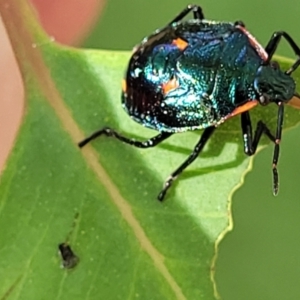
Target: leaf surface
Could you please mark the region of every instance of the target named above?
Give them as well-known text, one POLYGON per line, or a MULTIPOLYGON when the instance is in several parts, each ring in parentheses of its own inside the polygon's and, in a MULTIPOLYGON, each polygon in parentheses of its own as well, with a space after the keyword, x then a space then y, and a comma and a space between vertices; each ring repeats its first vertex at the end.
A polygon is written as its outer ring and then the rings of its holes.
MULTIPOLYGON (((214 299, 214 287, 211 281, 217 243, 225 232, 231 228, 230 196, 249 167, 249 158, 243 156, 239 118, 232 118, 220 127, 199 159, 176 182, 163 203, 157 202, 156 197, 165 179, 189 154, 200 137, 201 132, 192 132, 173 136, 155 149, 139 150, 109 138, 102 137, 80 150, 76 144, 90 133, 104 126, 111 126, 128 136, 145 139, 158 134, 133 122, 123 110, 120 104, 120 82, 130 54, 123 52, 80 50, 65 48, 54 43, 42 32, 26 2, 13 0, 8 9, 2 2, 0 9, 23 75, 26 94, 26 106, 21 129, 0 181, 0 299, 56 299, 160 299, 214 299), (80 260, 74 270, 60 269, 61 259, 57 254, 58 244, 67 242, 80 260)), ((253 123, 262 118, 274 126, 277 117, 276 106, 255 108, 253 123)), ((285 128, 293 126, 299 121, 299 111, 287 106, 285 128)), ((281 58, 281 64, 286 68, 291 62, 281 58)))

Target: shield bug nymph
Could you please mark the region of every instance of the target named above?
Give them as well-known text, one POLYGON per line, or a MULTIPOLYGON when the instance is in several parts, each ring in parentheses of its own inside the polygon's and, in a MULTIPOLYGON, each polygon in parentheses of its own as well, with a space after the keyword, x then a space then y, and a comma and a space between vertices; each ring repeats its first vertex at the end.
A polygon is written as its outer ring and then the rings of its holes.
POLYGON ((159 131, 158 135, 143 142, 128 138, 108 127, 101 129, 79 143, 80 148, 100 135, 109 136, 136 147, 143 148, 154 147, 175 133, 184 132, 190 130, 203 129, 203 134, 189 156, 168 178, 157 198, 161 201, 177 176, 196 159, 219 124, 240 113, 244 150, 247 155, 253 155, 256 151, 260 139, 263 133, 275 144, 272 164, 273 174, 273 193, 278 194, 278 178, 277 167, 284 112, 284 106, 295 94, 295 83, 290 75, 300 66, 300 49, 288 33, 279 30, 273 34, 266 47, 262 47, 247 30, 241 21, 233 23, 211 21, 205 20, 201 7, 194 5, 189 5, 167 25, 147 37, 134 49, 122 86, 122 105, 131 118, 144 126, 159 131), (275 135, 270 131, 263 121, 259 121, 253 136, 249 110, 258 105, 267 105, 272 102, 278 106, 277 125, 275 135), (291 47, 298 58, 288 70, 282 71, 272 59, 282 37, 291 47), (194 19, 186 20, 182 19, 192 11, 194 19))

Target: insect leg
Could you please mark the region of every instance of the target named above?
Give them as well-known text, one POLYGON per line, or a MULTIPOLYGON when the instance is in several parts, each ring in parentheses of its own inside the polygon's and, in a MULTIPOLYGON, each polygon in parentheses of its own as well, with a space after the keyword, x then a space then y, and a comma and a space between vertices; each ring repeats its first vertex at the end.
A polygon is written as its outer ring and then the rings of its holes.
POLYGON ((273 34, 265 49, 265 50, 268 54, 268 58, 267 62, 270 62, 277 48, 282 37, 286 39, 286 40, 293 50, 295 54, 298 58, 295 62, 286 73, 287 74, 289 75, 297 69, 300 64, 300 49, 299 47, 294 41, 289 34, 284 31, 280 31, 273 33, 273 34))
POLYGON ((244 146, 244 150, 247 155, 251 156, 256 152, 258 144, 263 133, 276 145, 274 147, 272 169, 273 171, 273 194, 277 196, 279 183, 277 167, 279 156, 279 152, 280 148, 279 146, 281 139, 284 111, 284 106, 280 101, 278 104, 278 112, 276 133, 275 136, 272 134, 266 124, 261 121, 258 122, 257 125, 253 139, 252 137, 252 129, 250 116, 248 111, 241 114, 241 125, 243 134, 244 146))
POLYGON ((185 9, 176 16, 169 24, 170 25, 175 22, 177 22, 183 19, 186 15, 192 11, 194 16, 194 19, 198 19, 200 20, 204 19, 204 15, 201 7, 197 5, 188 5, 185 9))
POLYGON ((239 20, 234 22, 234 26, 236 26, 245 27, 245 23, 243 21, 239 20))
POLYGON ((185 169, 197 158, 199 154, 202 150, 216 128, 214 127, 209 127, 204 130, 204 131, 199 141, 196 145, 193 151, 187 159, 171 174, 165 182, 162 190, 158 196, 158 200, 161 201, 163 200, 167 191, 170 187, 175 179, 176 179, 178 175, 182 173, 184 169, 185 169))
POLYGON ((94 133, 90 136, 83 140, 83 141, 79 142, 78 146, 81 148, 91 141, 98 137, 102 135, 105 135, 109 137, 113 137, 123 142, 139 148, 147 148, 156 146, 158 144, 172 135, 173 133, 166 132, 162 132, 156 136, 145 141, 136 141, 135 139, 131 139, 123 136, 119 134, 119 133, 112 129, 107 127, 105 127, 100 130, 94 133))

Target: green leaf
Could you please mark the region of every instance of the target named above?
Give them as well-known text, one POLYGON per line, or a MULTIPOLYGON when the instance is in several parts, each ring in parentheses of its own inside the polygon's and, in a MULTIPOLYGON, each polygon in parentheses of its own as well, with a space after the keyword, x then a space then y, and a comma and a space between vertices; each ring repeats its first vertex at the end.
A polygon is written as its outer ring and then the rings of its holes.
MULTIPOLYGON (((145 139, 158 134, 131 121, 120 105, 120 82, 130 53, 120 52, 77 50, 56 45, 42 32, 25 1, 12 0, 8 8, 1 4, 0 11, 10 37, 23 75, 26 92, 26 109, 16 143, 1 177, 0 188, 0 299, 151 299, 215 299, 216 291, 212 281, 217 244, 225 233, 232 228, 230 209, 230 196, 249 169, 249 159, 243 154, 239 124, 239 118, 232 118, 219 128, 201 157, 178 180, 162 204, 155 199, 164 180, 188 156, 202 132, 192 132, 174 136, 160 146, 147 150, 134 149, 115 140, 103 137, 81 150, 76 146, 78 142, 95 130, 108 125, 129 136, 145 139), (78 264, 71 270, 60 268, 61 260, 57 252, 60 243, 68 243, 79 258, 78 264)), ((270 106, 254 109, 253 123, 262 118, 274 126, 277 114, 276 106, 270 106)), ((287 106, 285 117, 285 129, 298 123, 300 112, 287 106)), ((280 58, 281 65, 286 68, 292 62, 280 58)), ((300 78, 299 70, 295 77, 300 78)))

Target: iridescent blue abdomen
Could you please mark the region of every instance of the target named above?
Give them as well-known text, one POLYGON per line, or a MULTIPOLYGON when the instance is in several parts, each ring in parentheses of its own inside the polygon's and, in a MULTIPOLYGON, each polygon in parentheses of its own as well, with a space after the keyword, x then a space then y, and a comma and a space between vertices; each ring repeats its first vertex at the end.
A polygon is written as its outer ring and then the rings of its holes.
POLYGON ((219 124, 225 119, 238 107, 249 101, 257 100, 257 94, 254 88, 254 84, 258 68, 262 65, 264 58, 254 46, 243 28, 235 24, 195 20, 175 23, 155 32, 144 40, 136 47, 130 60, 122 92, 122 102, 125 109, 132 118, 147 127, 162 131, 177 132, 195 129, 200 129, 219 124))

